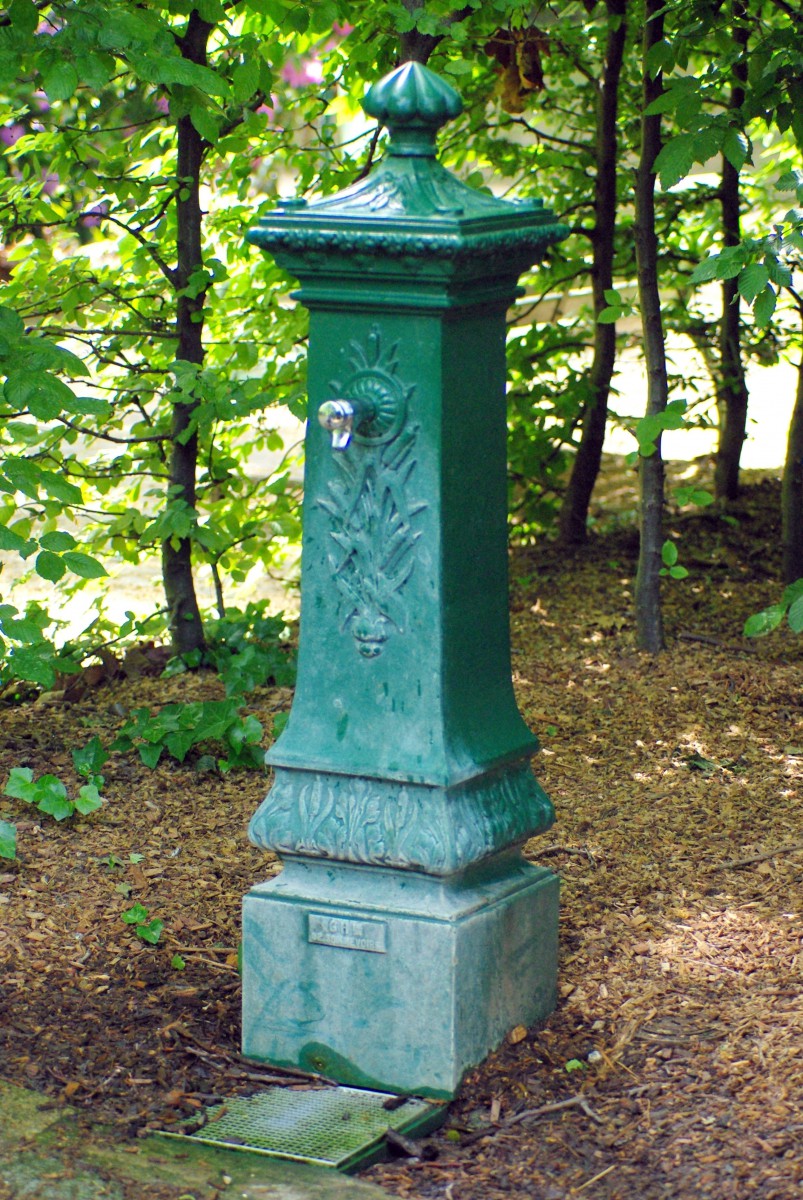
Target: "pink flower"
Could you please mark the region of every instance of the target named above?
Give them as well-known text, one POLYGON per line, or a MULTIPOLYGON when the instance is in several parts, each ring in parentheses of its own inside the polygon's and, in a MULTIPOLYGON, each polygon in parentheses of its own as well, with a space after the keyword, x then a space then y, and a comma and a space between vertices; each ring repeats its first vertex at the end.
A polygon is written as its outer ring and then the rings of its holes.
POLYGON ((158 96, 155 101, 155 106, 158 112, 163 115, 168 115, 170 110, 169 99, 165 96, 158 96))
POLYGON ((268 124, 272 126, 274 124, 279 107, 280 107, 278 98, 273 92, 270 96, 270 102, 261 104, 255 111, 260 114, 265 114, 268 119, 268 124))
POLYGON ((335 35, 340 38, 345 38, 353 31, 354 26, 349 23, 344 21, 345 22, 334 22, 332 28, 335 35))
POLYGON ((104 201, 96 205, 80 218, 80 223, 85 227, 90 228, 99 226, 103 217, 108 214, 108 203, 104 201))
POLYGON ((32 100, 39 112, 46 112, 50 110, 50 105, 44 92, 39 90, 32 94, 32 100))
POLYGON ((20 124, 13 124, 8 126, 0 127, 0 142, 5 145, 10 147, 15 145, 18 140, 24 135, 26 131, 24 126, 20 124))
POLYGON ((323 78, 322 64, 315 58, 284 62, 281 71, 281 78, 291 87, 298 88, 320 83, 323 78))
POLYGON ((60 182, 58 174, 42 171, 41 176, 43 181, 43 185, 42 189, 44 194, 51 197, 55 192, 60 182))

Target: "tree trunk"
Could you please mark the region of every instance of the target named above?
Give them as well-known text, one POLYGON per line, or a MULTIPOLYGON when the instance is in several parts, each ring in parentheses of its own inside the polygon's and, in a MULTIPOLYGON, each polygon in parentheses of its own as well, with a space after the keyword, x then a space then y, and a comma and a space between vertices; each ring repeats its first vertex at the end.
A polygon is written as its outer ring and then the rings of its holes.
MULTIPOLYGON (((658 275, 658 251, 655 222, 655 181, 654 164, 661 147, 661 115, 646 115, 646 110, 663 92, 661 72, 651 79, 645 64, 650 48, 663 38, 663 0, 645 0, 643 99, 641 126, 641 151, 636 180, 635 211, 635 238, 638 285, 647 376, 647 416, 665 411, 668 397, 668 385, 658 275)), ((663 650, 664 641, 660 594, 663 534, 664 476, 660 436, 654 454, 640 459, 640 546, 635 591, 638 647, 653 653, 663 650)))
MULTIPOLYGON (((177 120, 177 172, 182 188, 177 202, 177 286, 180 292, 186 289, 192 274, 203 267, 202 240, 202 216, 199 191, 204 142, 187 115, 177 120)), ((192 567, 192 538, 182 537, 176 540, 166 539, 162 546, 162 570, 174 651, 182 655, 205 647, 204 631, 194 586, 192 567)), ((198 402, 174 404, 171 427, 171 451, 169 465, 169 501, 181 500, 195 511, 198 440, 196 431, 187 436, 198 402)), ((176 322, 177 343, 176 358, 200 367, 204 359, 203 334, 203 311, 206 295, 205 289, 194 296, 178 295, 176 322)), ((179 44, 183 57, 200 65, 206 65, 206 48, 212 28, 194 9, 189 18, 186 32, 179 44)))
POLYGON ((603 293, 613 287, 614 242, 617 213, 616 175, 617 169, 617 120, 619 83, 627 31, 625 20, 627 0, 608 0, 606 7, 610 23, 603 71, 597 92, 596 109, 594 214, 592 285, 595 320, 594 333, 594 354, 589 376, 590 396, 583 413, 581 439, 561 508, 559 520, 559 540, 564 544, 582 544, 587 538, 587 516, 592 493, 600 468, 607 421, 609 391, 615 363, 616 343, 616 324, 600 324, 596 319, 607 304, 603 293))
MULTIPOLYGON (((720 433, 715 466, 715 494, 719 500, 732 501, 737 498, 739 487, 739 463, 746 432, 748 394, 740 341, 740 300, 736 278, 723 281, 722 290, 723 309, 720 331, 720 377, 717 388, 717 403, 720 421, 720 433)), ((724 246, 736 246, 741 240, 739 171, 724 157, 721 180, 721 203, 724 246)), ((749 35, 743 20, 745 13, 744 5, 736 0, 732 7, 733 40, 742 48, 742 57, 734 66, 735 82, 731 91, 729 106, 732 110, 741 108, 744 102, 747 73, 746 49, 749 35)))
MULTIPOLYGON (((803 577, 803 357, 799 363, 795 402, 790 422, 782 484, 782 535, 784 584, 789 584, 803 577)), ((801 315, 803 318, 803 305, 801 305, 801 315)))

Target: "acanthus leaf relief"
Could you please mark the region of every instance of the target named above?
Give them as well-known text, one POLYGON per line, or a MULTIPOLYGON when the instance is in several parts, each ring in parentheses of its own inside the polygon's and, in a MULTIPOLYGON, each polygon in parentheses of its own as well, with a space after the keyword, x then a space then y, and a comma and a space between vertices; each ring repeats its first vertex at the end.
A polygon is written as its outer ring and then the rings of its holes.
POLYGON ((328 556, 340 602, 341 630, 351 632, 361 656, 376 658, 393 632, 404 633, 406 621, 402 590, 416 568, 415 546, 421 535, 412 522, 428 505, 411 497, 410 483, 418 462, 414 454, 419 426, 403 427, 408 402, 415 388, 403 385, 397 376, 396 345, 383 355, 380 331, 375 325, 369 333, 367 348, 351 341, 353 374, 341 385, 333 382, 336 394, 369 403, 373 416, 355 431, 355 444, 334 456, 338 474, 318 502, 331 519, 330 535, 335 548, 328 556))

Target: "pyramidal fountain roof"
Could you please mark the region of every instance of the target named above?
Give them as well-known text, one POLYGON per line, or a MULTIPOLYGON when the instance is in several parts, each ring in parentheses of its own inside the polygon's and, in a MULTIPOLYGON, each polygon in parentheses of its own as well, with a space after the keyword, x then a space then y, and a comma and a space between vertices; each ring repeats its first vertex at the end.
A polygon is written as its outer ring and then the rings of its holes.
POLYGON ((506 201, 466 185, 437 161, 435 143, 439 129, 463 110, 460 96, 445 80, 418 62, 407 62, 371 87, 363 100, 364 111, 389 129, 390 138, 386 154, 367 176, 334 195, 309 201, 302 198, 284 201, 260 219, 247 235, 250 242, 273 254, 308 255, 328 251, 336 256, 357 254, 398 258, 485 259, 511 256, 510 267, 516 273, 537 259, 546 247, 569 233, 539 199, 506 201))

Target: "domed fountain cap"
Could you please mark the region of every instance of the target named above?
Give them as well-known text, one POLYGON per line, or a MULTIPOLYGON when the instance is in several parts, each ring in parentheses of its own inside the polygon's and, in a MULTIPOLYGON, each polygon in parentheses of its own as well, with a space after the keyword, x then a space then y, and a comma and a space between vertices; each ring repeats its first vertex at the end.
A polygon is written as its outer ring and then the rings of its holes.
POLYGON ((460 114, 463 106, 459 94, 440 77, 418 62, 411 61, 404 64, 375 84, 368 91, 363 102, 364 111, 389 129, 391 135, 389 154, 397 156, 415 156, 434 157, 436 132, 446 123, 460 114))

